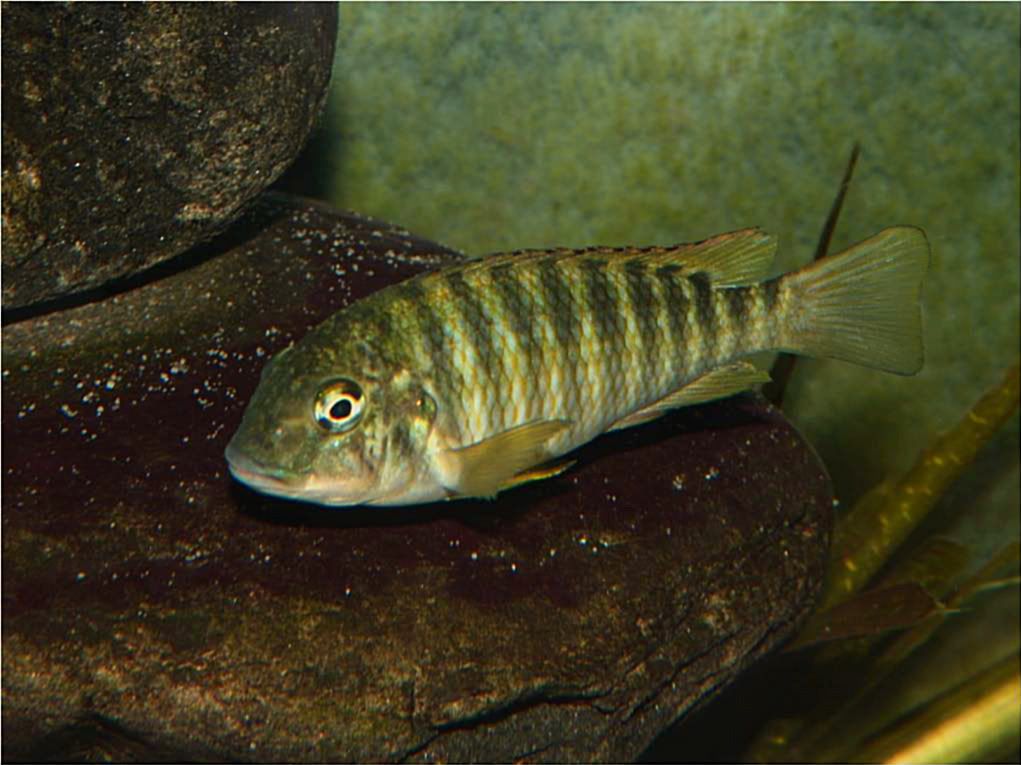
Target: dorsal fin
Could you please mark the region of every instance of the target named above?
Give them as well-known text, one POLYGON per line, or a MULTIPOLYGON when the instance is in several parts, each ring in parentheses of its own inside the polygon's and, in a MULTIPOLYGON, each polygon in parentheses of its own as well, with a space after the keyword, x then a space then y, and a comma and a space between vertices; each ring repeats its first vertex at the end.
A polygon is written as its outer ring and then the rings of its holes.
POLYGON ((666 252, 650 254, 647 258, 648 262, 660 265, 675 263, 683 268, 685 273, 704 272, 715 287, 726 287, 753 284, 763 280, 774 259, 777 246, 776 237, 757 228, 750 228, 715 236, 693 245, 682 245, 666 252))
POLYGON ((557 261, 578 258, 602 259, 611 264, 639 260, 654 266, 676 265, 683 274, 704 273, 715 286, 723 287, 753 284, 763 279, 773 260, 777 246, 776 237, 756 228, 750 228, 715 236, 697 243, 684 243, 670 246, 632 247, 594 247, 578 249, 561 248, 542 250, 528 250, 484 256, 451 268, 465 273, 505 265, 523 266, 541 260, 557 261))

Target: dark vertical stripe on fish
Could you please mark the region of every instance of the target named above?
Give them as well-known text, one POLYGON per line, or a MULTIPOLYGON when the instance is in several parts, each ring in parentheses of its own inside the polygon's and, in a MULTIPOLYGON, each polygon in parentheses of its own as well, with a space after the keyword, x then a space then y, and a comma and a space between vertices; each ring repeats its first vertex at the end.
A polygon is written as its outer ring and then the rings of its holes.
POLYGON ((486 311, 475 289, 465 279, 462 270, 444 271, 446 281, 455 299, 451 307, 462 318, 465 329, 465 341, 471 343, 478 361, 477 369, 485 376, 490 394, 498 395, 501 359, 494 345, 494 335, 491 318, 486 311))
POLYGON ((540 351, 541 339, 538 335, 537 323, 534 318, 534 307, 528 284, 523 279, 519 269, 512 263, 503 263, 490 269, 493 287, 500 300, 502 320, 506 322, 520 349, 517 356, 526 380, 531 381, 536 380, 540 372, 541 362, 540 351))
POLYGON ((669 358, 676 360, 683 358, 685 346, 688 338, 687 325, 687 317, 689 301, 684 285, 681 267, 675 263, 656 268, 656 276, 660 281, 666 304, 664 308, 670 329, 670 342, 671 346, 668 350, 669 358))
POLYGON ((763 307, 765 314, 764 319, 768 320, 772 315, 777 305, 781 279, 779 278, 773 278, 757 286, 761 292, 763 303, 763 307))
POLYGON ((546 260, 539 263, 539 272, 545 312, 552 323, 555 341, 554 347, 546 350, 547 358, 553 360, 564 374, 562 380, 565 385, 563 396, 565 400, 572 400, 575 392, 575 378, 573 366, 578 361, 580 341, 576 301, 570 287, 570 283, 558 263, 552 260, 546 260))
POLYGON ((662 350, 659 335, 660 308, 650 273, 644 261, 637 259, 627 261, 625 268, 629 297, 632 309, 635 313, 639 331, 639 338, 643 363, 649 369, 658 370, 662 350))
MULTIPOLYGON (((720 329, 715 310, 714 311, 713 288, 708 275, 703 272, 696 272, 688 278, 693 288, 699 325, 704 339, 710 344, 714 341, 720 329)), ((707 352, 708 348, 702 351, 707 352)))
MULTIPOLYGON (((437 399, 437 405, 452 413, 452 418, 459 422, 463 420, 464 408, 457 399, 457 409, 451 409, 457 397, 457 392, 463 389, 463 376, 453 363, 452 349, 447 337, 442 317, 435 312, 427 299, 427 291, 421 278, 414 278, 402 284, 407 302, 412 308, 414 318, 418 325, 420 337, 424 338, 426 351, 431 363, 431 372, 436 381, 436 390, 431 392, 437 399)), ((425 278, 436 278, 431 276, 425 278)))
POLYGON ((581 272, 590 309, 594 337, 597 343, 600 360, 608 370, 616 366, 619 361, 612 350, 618 340, 620 324, 619 306, 607 270, 607 262, 600 260, 587 260, 581 272))
POLYGON ((745 287, 734 287, 718 290, 725 304, 726 315, 728 324, 728 330, 732 332, 739 332, 749 322, 750 312, 754 298, 749 289, 745 287))
POLYGON ((717 304, 717 317, 721 325, 715 348, 718 355, 731 356, 741 347, 748 333, 756 328, 754 313, 756 309, 756 298, 752 288, 742 286, 714 289, 713 293, 717 304))

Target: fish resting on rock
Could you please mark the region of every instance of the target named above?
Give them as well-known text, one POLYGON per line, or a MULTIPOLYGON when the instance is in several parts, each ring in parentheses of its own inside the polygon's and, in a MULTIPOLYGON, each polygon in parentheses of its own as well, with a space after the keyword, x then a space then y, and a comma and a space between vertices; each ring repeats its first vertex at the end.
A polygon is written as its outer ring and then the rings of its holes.
POLYGON ((670 247, 561 249, 493 255, 427 273, 381 290, 336 313, 270 361, 225 454, 232 474, 242 483, 267 494, 328 505, 403 505, 465 497, 490 497, 507 488, 558 473, 568 464, 550 462, 603 433, 648 422, 672 409, 733 395, 769 378, 744 358, 768 350, 837 359, 908 376, 923 364, 920 293, 930 248, 920 228, 890 227, 838 254, 776 278, 765 279, 776 249, 776 238, 754 228, 670 247))

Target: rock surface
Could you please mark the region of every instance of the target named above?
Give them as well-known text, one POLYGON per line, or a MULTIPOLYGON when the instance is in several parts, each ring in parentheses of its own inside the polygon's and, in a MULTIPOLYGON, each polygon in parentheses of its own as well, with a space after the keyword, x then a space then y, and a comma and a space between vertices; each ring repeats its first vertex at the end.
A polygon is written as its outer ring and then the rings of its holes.
POLYGON ((277 197, 261 203, 196 267, 106 301, 8 326, 3 331, 3 757, 17 758, 301 760, 629 760, 639 756, 655 735, 783 639, 809 607, 824 569, 832 499, 828 478, 814 453, 787 422, 759 397, 748 396, 680 412, 646 426, 603 437, 578 452, 578 465, 560 477, 503 494, 498 500, 407 508, 337 511, 270 499, 231 483, 221 455, 268 356, 351 299, 457 255, 392 227, 277 197))
POLYGON ((228 222, 244 204, 269 185, 298 153, 322 106, 331 69, 337 17, 335 4, 58 4, 4 3, 2 11, 3 83, 3 304, 5 310, 96 286, 150 266, 186 250, 228 222))

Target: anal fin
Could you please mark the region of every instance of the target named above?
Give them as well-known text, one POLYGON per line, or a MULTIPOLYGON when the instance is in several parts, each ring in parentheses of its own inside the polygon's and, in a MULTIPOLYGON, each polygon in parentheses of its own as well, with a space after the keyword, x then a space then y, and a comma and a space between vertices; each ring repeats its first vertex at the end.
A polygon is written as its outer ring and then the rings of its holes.
POLYGON ((570 421, 559 419, 533 422, 510 429, 466 447, 449 450, 449 456, 455 459, 458 464, 456 485, 449 487, 456 495, 464 497, 493 497, 501 490, 530 481, 554 475, 567 467, 543 475, 541 468, 533 477, 531 469, 550 457, 545 445, 550 439, 560 434, 570 426, 570 421))
POLYGON ((713 370, 690 382, 681 388, 643 408, 629 414, 613 423, 608 430, 612 431, 634 426, 648 422, 661 416, 671 409, 698 404, 730 396, 766 382, 770 379, 768 373, 747 362, 738 362, 713 370))

